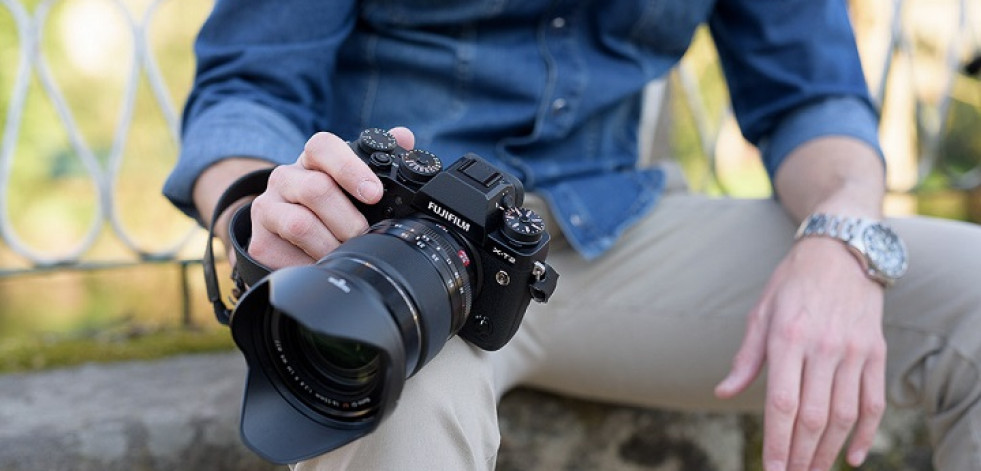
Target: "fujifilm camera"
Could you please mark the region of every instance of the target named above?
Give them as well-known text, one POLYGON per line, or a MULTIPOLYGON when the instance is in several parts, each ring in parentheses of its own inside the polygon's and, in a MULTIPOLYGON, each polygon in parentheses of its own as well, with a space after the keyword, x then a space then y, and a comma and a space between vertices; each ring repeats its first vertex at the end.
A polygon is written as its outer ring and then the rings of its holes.
MULTIPOLYGON (((402 149, 391 134, 381 129, 367 129, 349 146, 379 177, 385 190, 379 204, 356 204, 372 226, 365 234, 352 238, 313 265, 284 268, 239 285, 245 291, 227 317, 235 343, 243 353, 249 366, 241 420, 242 441, 261 456, 276 463, 290 463, 320 455, 370 433, 394 409, 405 380, 422 369, 454 334, 484 350, 499 350, 515 335, 530 301, 546 302, 555 289, 558 275, 545 261, 550 239, 541 216, 522 207, 523 189, 519 181, 473 153, 465 155, 445 169, 439 157, 422 149, 402 149)), ((252 227, 247 207, 233 216, 231 233, 238 255, 237 273, 258 271, 246 250, 252 227)))

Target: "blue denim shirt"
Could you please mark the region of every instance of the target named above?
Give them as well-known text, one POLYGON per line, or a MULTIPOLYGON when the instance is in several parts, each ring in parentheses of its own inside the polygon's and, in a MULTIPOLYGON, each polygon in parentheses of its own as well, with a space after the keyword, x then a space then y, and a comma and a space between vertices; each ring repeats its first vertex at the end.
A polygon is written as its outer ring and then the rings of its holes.
POLYGON ((218 0, 196 43, 197 76, 185 110, 182 151, 164 192, 179 208, 196 217, 190 196, 194 181, 203 169, 225 156, 251 156, 279 163, 294 162, 308 136, 325 129, 351 140, 362 128, 406 125, 415 131, 418 147, 431 150, 447 162, 474 151, 520 177, 526 189, 545 196, 572 245, 588 259, 612 247, 618 236, 653 207, 664 186, 662 170, 637 167, 638 127, 643 86, 663 75, 682 57, 699 25, 708 23, 718 49, 732 97, 735 114, 745 137, 759 147, 771 176, 788 152, 810 138, 831 134, 853 136, 877 148, 877 118, 869 100, 844 0, 332 0, 218 0))

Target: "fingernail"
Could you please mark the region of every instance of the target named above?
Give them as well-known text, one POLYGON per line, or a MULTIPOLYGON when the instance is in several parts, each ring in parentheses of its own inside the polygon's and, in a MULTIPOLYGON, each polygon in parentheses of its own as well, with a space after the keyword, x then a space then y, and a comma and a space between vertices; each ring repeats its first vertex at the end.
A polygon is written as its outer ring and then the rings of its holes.
POLYGON ((735 373, 731 373, 719 383, 716 387, 716 392, 726 393, 731 392, 735 387, 738 379, 735 373))
POLYGON ((358 184, 357 191, 360 200, 367 202, 374 201, 379 197, 382 190, 379 184, 371 180, 363 180, 358 184))
POLYGON ((853 452, 849 456, 849 463, 853 466, 857 466, 861 465, 864 461, 866 457, 866 451, 862 450, 853 452))

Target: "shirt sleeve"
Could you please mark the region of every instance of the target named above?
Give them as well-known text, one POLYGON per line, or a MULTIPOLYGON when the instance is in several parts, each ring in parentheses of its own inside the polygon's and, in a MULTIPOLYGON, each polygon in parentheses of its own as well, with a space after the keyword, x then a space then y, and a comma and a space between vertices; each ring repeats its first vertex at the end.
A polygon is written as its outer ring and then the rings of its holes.
POLYGON ((822 136, 832 135, 850 137, 866 143, 874 149, 882 162, 886 163, 878 139, 878 117, 866 101, 853 96, 833 96, 801 106, 785 116, 769 135, 759 141, 759 148, 767 171, 772 178, 777 169, 790 152, 800 145, 812 139, 822 136))
POLYGON ((164 195, 177 207, 193 218, 199 217, 191 199, 193 185, 202 171, 217 161, 229 157, 252 157, 285 164, 295 160, 307 138, 317 130, 328 129, 331 94, 329 85, 336 66, 337 51, 354 26, 356 11, 355 0, 334 1, 326 3, 309 0, 218 0, 196 39, 194 49, 197 61, 195 79, 184 109, 181 134, 181 148, 177 162, 164 184, 164 195))
POLYGON ((746 139, 759 147, 771 179, 788 153, 807 140, 826 135, 850 136, 867 143, 882 154, 878 139, 878 117, 869 95, 845 0, 719 0, 709 22, 726 78, 736 118, 746 139))

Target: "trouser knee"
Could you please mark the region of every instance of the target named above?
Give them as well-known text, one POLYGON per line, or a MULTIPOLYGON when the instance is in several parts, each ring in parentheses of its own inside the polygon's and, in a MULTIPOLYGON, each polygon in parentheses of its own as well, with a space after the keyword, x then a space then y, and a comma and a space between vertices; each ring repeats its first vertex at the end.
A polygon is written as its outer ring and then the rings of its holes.
POLYGON ((316 469, 405 469, 492 469, 500 440, 496 411, 496 402, 490 365, 486 362, 486 354, 458 339, 450 340, 441 352, 417 374, 407 380, 397 405, 372 433, 332 452, 294 467, 297 471, 316 469))

